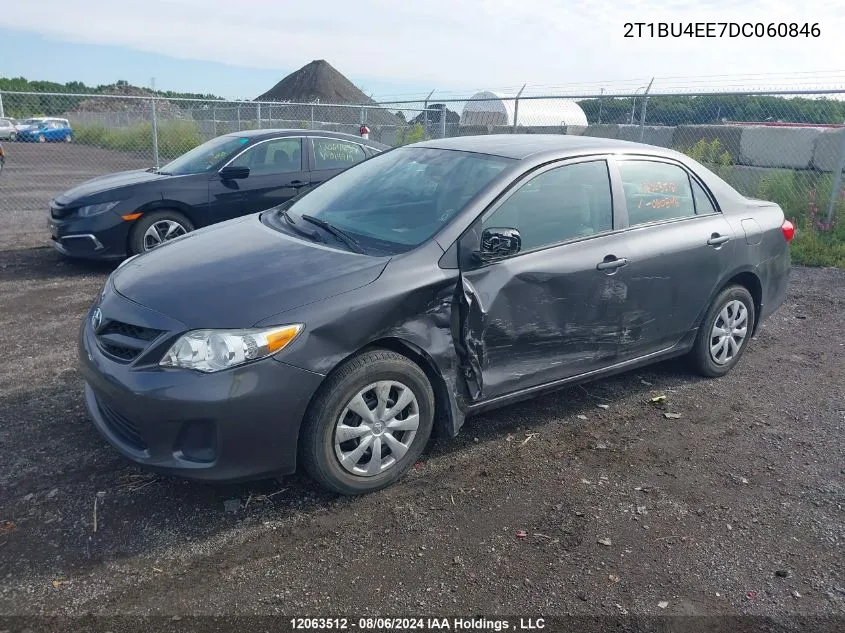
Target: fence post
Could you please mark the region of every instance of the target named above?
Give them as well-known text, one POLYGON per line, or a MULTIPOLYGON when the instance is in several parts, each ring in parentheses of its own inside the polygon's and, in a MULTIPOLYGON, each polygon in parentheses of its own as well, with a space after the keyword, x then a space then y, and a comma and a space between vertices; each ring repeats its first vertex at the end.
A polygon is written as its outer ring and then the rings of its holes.
POLYGON ((261 112, 261 104, 260 101, 257 105, 257 129, 261 129, 262 125, 261 112))
POLYGON ((0 117, 4 117, 5 116, 4 111, 4 107, 3 103, 2 92, 0 92, 0 117))
POLYGON ((640 142, 644 141, 644 129, 648 99, 648 95, 653 82, 653 78, 652 78, 643 95, 643 105, 641 110, 640 129, 640 142))
POLYGON ((212 113, 214 130, 213 135, 214 137, 218 136, 217 117, 217 110, 216 105, 212 105, 212 113))
POLYGON ((526 86, 524 84, 517 94, 514 101, 514 118, 512 132, 516 134, 518 122, 518 117, 519 99, 524 90, 526 86))
POLYGON ((435 90, 432 90, 426 98, 424 102, 423 115, 423 126, 424 132, 423 137, 424 139, 428 138, 428 107, 429 101, 435 90))
POLYGON ((440 124, 441 132, 441 138, 446 138, 446 123, 448 108, 448 102, 443 104, 443 108, 440 113, 440 117, 441 117, 440 121, 441 125, 440 124))
POLYGON ((241 110, 240 103, 238 103, 237 106, 237 114, 238 132, 242 131, 241 130, 241 110))
POLYGON ((151 98, 151 115, 152 131, 153 153, 156 170, 160 168, 159 155, 158 140, 157 123, 156 102, 155 98, 151 98))
POLYGON ((833 222, 837 198, 839 197, 841 190, 842 173, 845 168, 845 127, 842 127, 840 133, 841 136, 840 143, 839 159, 835 170, 832 189, 826 219, 828 226, 833 222))

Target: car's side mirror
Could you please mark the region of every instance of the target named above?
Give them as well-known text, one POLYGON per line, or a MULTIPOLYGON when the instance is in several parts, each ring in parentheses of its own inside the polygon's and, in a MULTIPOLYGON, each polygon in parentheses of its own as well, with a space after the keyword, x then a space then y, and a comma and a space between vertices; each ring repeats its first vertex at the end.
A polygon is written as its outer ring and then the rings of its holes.
POLYGON ((243 166, 226 166, 218 172, 222 180, 232 180, 249 178, 251 168, 243 166))
POLYGON ((473 254, 478 262, 486 263, 502 259, 519 253, 522 245, 521 236, 518 230, 514 228, 487 228, 482 231, 480 249, 474 252, 473 254))

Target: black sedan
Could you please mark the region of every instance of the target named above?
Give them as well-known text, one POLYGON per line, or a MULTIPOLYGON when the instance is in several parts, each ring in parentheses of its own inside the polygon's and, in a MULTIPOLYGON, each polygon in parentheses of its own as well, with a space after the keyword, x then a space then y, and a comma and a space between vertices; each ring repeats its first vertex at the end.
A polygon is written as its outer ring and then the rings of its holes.
POLYGON ((276 206, 321 183, 345 169, 389 147, 380 143, 341 133, 301 130, 255 130, 221 136, 202 144, 159 169, 137 170, 112 174, 90 180, 56 197, 51 203, 49 223, 53 245, 65 255, 89 259, 120 259, 151 250, 163 243, 198 228, 276 206))
POLYGON ((682 154, 644 145, 578 136, 506 135, 457 138, 425 142, 376 155, 289 204, 193 233, 122 264, 111 276, 82 324, 79 349, 88 410, 98 430, 127 457, 153 469, 209 480, 233 480, 294 471, 299 464, 325 487, 348 495, 372 491, 394 482, 416 462, 433 431, 454 437, 468 415, 557 388, 682 355, 704 376, 722 376, 737 364, 761 323, 781 305, 786 294, 793 229, 778 204, 745 198, 709 170, 682 154))

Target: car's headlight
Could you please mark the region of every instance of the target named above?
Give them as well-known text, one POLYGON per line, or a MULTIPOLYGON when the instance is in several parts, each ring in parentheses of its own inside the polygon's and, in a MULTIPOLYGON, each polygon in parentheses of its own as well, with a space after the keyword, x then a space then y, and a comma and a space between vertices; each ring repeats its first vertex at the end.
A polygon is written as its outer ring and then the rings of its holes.
POLYGON ((294 340, 304 327, 301 323, 265 329, 215 330, 197 330, 189 332, 180 337, 171 347, 160 362, 160 366, 185 368, 206 372, 216 372, 269 356, 281 350, 294 340))
POLYGON ((77 209, 76 214, 79 217, 89 217, 96 216, 111 210, 119 204, 119 201, 109 202, 84 206, 77 209))

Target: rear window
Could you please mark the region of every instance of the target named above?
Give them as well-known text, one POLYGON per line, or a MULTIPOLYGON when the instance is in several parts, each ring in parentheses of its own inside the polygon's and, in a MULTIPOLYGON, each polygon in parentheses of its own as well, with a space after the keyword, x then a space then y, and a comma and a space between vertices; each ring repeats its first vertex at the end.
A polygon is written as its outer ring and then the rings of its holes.
POLYGON ((618 164, 624 190, 630 226, 686 217, 695 215, 695 206, 689 176, 685 170, 673 164, 644 160, 620 160, 618 164))

